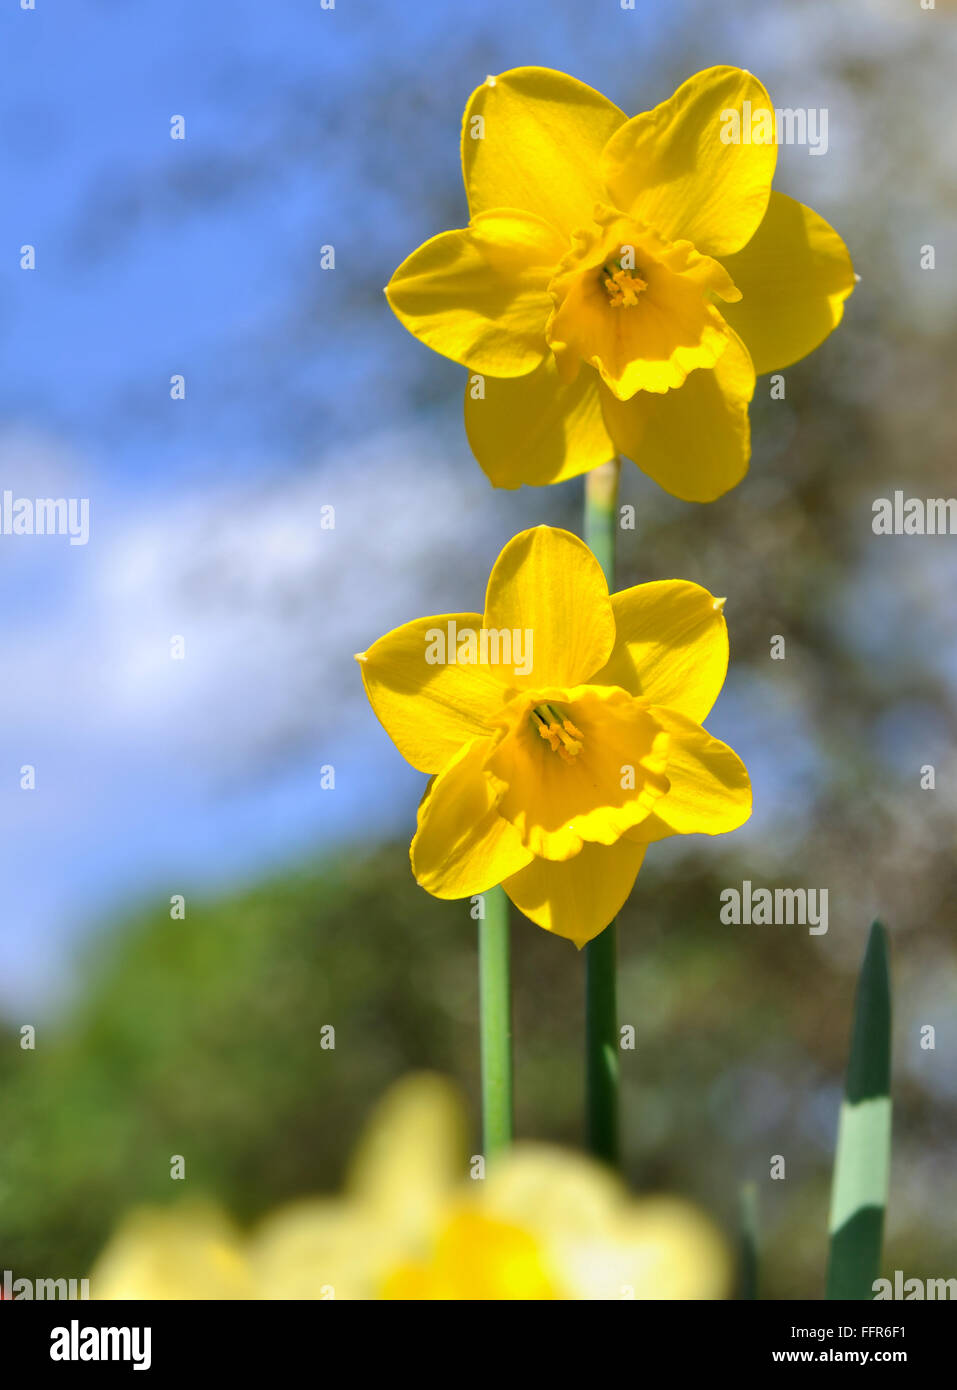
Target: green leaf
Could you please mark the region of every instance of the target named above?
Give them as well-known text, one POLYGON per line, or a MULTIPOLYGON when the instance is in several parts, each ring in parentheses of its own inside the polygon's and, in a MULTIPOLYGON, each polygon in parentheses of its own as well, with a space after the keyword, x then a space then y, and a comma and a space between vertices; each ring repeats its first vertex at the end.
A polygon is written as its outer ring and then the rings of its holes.
POLYGON ((891 1125, 890 1071, 891 1059, 891 1008, 887 937, 881 922, 872 925, 858 984, 845 1094, 840 1115, 829 1224, 830 1242, 826 1297, 831 1300, 873 1300, 873 1285, 879 1274, 890 1165, 891 1125))

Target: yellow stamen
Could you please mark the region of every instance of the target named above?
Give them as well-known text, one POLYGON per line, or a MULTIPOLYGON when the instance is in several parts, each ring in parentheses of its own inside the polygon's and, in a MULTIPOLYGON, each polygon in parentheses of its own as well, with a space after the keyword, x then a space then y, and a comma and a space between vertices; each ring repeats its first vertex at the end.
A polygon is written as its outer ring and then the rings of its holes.
POLYGON ((647 283, 637 272, 623 269, 619 267, 612 269, 606 266, 602 271, 602 282, 612 308, 633 307, 637 304, 641 292, 648 288, 647 283))
POLYGON ((580 730, 568 719, 559 714, 550 704, 534 707, 531 713, 532 722, 541 737, 548 742, 552 751, 557 753, 564 761, 571 763, 582 749, 584 737, 580 730))

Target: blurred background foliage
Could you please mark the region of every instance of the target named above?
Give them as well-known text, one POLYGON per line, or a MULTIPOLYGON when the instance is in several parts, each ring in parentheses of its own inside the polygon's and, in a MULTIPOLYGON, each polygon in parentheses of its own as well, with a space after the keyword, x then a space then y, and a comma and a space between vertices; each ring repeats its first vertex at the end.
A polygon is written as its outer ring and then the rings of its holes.
MULTIPOLYGON (((168 1201, 183 1190, 216 1199, 248 1222, 295 1195, 336 1190, 371 1103, 397 1076, 416 1068, 441 1069, 465 1086, 475 1115, 472 1149, 478 1152, 474 927, 466 905, 435 902, 410 882, 403 845, 266 880, 252 892, 189 906, 183 922, 158 912, 123 924, 95 943, 97 965, 75 1010, 23 1053, 14 1034, 0 1034, 3 1142, 0 1158, 0 1221, 5 1265, 19 1273, 86 1269, 118 1216, 134 1203, 168 1201), (169 1180, 172 1155, 186 1157, 186 1183, 169 1180), (323 1028, 335 1028, 335 1047, 322 1046, 323 1028)), ((763 1296, 784 1298, 821 1296, 831 1159, 850 1025, 854 972, 823 967, 801 930, 715 928, 714 905, 725 877, 748 874, 748 865, 729 856, 722 876, 690 863, 678 875, 650 864, 622 920, 621 1018, 637 1026, 638 1048, 622 1053, 627 1177, 635 1191, 681 1192, 698 1200, 734 1238, 739 1183, 758 1183, 766 1251, 763 1296), (771 1156, 786 1158, 786 1181, 769 1181, 771 1156)), ((515 1029, 518 1132, 578 1147, 581 1110, 582 958, 570 947, 518 920, 515 924, 515 1029)), ((955 1111, 912 1077, 897 1075, 895 1180, 886 1266, 931 1276, 952 1258, 953 1234, 946 1222, 927 1220, 927 1181, 936 1197, 945 1182, 955 1111)))
MULTIPOLYGON (((460 424, 462 372, 410 340, 384 307, 380 290, 397 262, 430 234, 465 221, 456 136, 464 99, 486 73, 529 62, 569 69, 633 111, 655 104, 696 68, 727 61, 753 69, 782 107, 829 107, 829 155, 782 148, 776 185, 817 209, 843 233, 862 278, 839 332, 787 373, 783 402, 758 381, 751 476, 720 503, 698 509, 668 498, 626 464, 622 500, 637 507, 638 533, 623 533, 620 584, 681 575, 727 596, 733 667, 709 727, 740 751, 755 781, 755 818, 734 838, 655 846, 621 922, 621 1017, 638 1028, 637 1051, 623 1054, 626 1169, 634 1188, 692 1195, 733 1233, 739 1183, 756 1180, 765 1244, 763 1295, 817 1298, 823 1289, 829 1180, 856 972, 873 915, 890 926, 895 1010, 895 1140, 884 1270, 953 1275, 957 1200, 957 959, 953 931, 957 805, 957 540, 873 536, 873 499, 953 493, 957 324, 954 9, 906 0, 640 1, 633 13, 564 0, 467 10, 393 2, 361 6, 147 5, 134 16, 88 0, 45 9, 19 69, 52 74, 8 97, 8 126, 26 131, 13 173, 12 206, 37 205, 44 179, 57 189, 49 236, 60 257, 27 300, 21 274, 8 297, 8 334, 18 345, 0 394, 4 425, 42 437, 97 499, 96 542, 53 582, 5 549, 2 573, 24 616, 0 698, 4 743, 17 767, 54 726, 64 734, 45 759, 61 782, 26 818, 20 791, 0 793, 7 910, 0 936, 0 1266, 26 1275, 81 1274, 129 1204, 205 1192, 248 1221, 286 1197, 335 1187, 364 1115, 392 1078, 421 1065, 453 1075, 476 1103, 475 942, 467 905, 434 903, 411 882, 406 850, 419 788, 363 703, 350 653, 414 615, 473 607, 501 543, 537 520, 577 526, 581 484, 492 498, 469 455, 460 424), (720 925, 719 892, 748 878, 758 886, 828 887, 830 931, 720 925), (128 656, 186 626, 201 655, 176 681, 128 656), (182 106, 194 113, 183 149, 150 146, 145 133, 182 106), (164 390, 171 362, 191 379, 188 410, 172 426, 164 390), (327 500, 338 507, 334 555, 309 519, 327 500), (337 792, 315 795, 319 762, 337 764, 337 792), (317 247, 337 245, 336 274, 319 272, 317 247), (38 1023, 36 1051, 19 1048, 22 1023, 38 1023), (187 1183, 169 1181, 171 1155, 186 1156, 187 1183), (186 920, 169 919, 171 892, 187 895, 186 920), (769 1180, 772 1155, 785 1156, 787 1180, 769 1180), (264 536, 263 497, 283 524, 264 536), (774 635, 786 637, 786 661, 768 659, 774 635), (923 245, 936 246, 936 270, 919 269, 923 245), (336 1027, 336 1050, 321 1048, 322 1025, 336 1027)), ((582 958, 517 917, 514 927, 518 1131, 579 1143, 582 958)), ((26 459, 22 435, 0 447, 6 465, 26 459)))

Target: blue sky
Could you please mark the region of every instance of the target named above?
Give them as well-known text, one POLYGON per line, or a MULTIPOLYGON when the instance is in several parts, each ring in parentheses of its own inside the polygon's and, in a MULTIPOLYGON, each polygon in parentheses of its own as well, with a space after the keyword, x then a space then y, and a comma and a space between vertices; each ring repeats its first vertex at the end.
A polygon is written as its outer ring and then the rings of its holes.
MULTIPOLYGON (((463 447, 445 424, 446 455, 411 421, 406 400, 422 362, 366 283, 379 286, 422 228, 414 197, 380 182, 389 105, 415 103, 439 52, 464 71, 443 73, 449 117, 417 162, 455 204, 458 112, 469 88, 486 75, 480 60, 571 62, 578 45, 559 7, 530 5, 489 19, 435 5, 378 4, 144 3, 128 6, 89 0, 42 0, 32 13, 6 6, 0 19, 6 197, 2 205, 4 370, 0 384, 0 481, 16 494, 90 497, 94 536, 84 549, 47 537, 8 542, 0 556, 6 615, 5 775, 0 796, 6 907, 0 941, 0 1000, 15 1010, 56 995, 68 973, 68 943, 136 901, 219 885, 370 826, 406 829, 420 786, 351 697, 343 662, 384 624, 416 613, 428 580, 414 482, 430 463, 449 512, 468 505, 484 547, 459 578, 477 585, 508 526, 478 479, 459 489, 449 480, 447 458, 461 466, 463 447), (317 536, 308 513, 330 499, 340 508, 337 534, 317 536), (318 273, 318 246, 337 245, 336 281, 318 273), (286 615, 282 593, 312 584, 311 602, 286 615), (319 791, 318 767, 331 760, 338 771, 335 798, 319 791), (169 661, 169 635, 186 633, 187 660, 169 661), (37 766, 37 791, 19 790, 19 767, 37 766), (169 401, 171 373, 186 376, 186 401, 169 401), (36 246, 36 271, 19 269, 19 247, 36 246), (170 116, 185 116, 186 141, 170 140, 170 116), (382 413, 369 410, 369 380, 379 378, 382 413), (316 586, 336 589, 334 622, 316 586), (387 550, 369 537, 389 517, 387 550), (345 593, 332 576, 353 570, 345 593)), ((458 548, 432 538, 447 560, 458 548)))

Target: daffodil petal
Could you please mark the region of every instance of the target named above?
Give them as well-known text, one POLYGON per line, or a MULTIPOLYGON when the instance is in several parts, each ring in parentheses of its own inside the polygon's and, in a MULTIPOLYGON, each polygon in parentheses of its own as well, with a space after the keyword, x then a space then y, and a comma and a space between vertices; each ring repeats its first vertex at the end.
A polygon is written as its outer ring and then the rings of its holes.
POLYGON ((629 895, 643 859, 645 846, 626 837, 611 846, 585 843, 580 853, 571 859, 563 861, 536 860, 503 883, 504 889, 514 905, 535 923, 548 931, 572 941, 580 948, 599 934, 614 919, 629 895))
POLYGON ((619 452, 627 456, 669 493, 686 501, 711 502, 736 485, 746 474, 750 457, 750 430, 747 406, 754 392, 755 376, 750 356, 734 332, 714 369, 693 370, 681 388, 660 395, 643 392, 623 402, 602 386, 603 418, 619 452))
POLYGON ((625 1288, 635 1300, 709 1300, 729 1297, 735 1265, 724 1238, 708 1217, 680 1199, 660 1196, 628 1204, 619 1209, 600 1262, 587 1258, 587 1247, 573 1268, 580 1280, 573 1285, 575 1298, 594 1300, 620 1299, 625 1288))
POLYGON ((259 1286, 259 1297, 275 1300, 325 1300, 333 1293, 336 1301, 375 1300, 382 1280, 403 1245, 400 1232, 383 1220, 381 1214, 356 1202, 335 1197, 316 1197, 296 1200, 270 1214, 249 1241, 249 1258, 259 1286))
POLYGON ((220 1210, 204 1202, 184 1201, 171 1207, 149 1206, 137 1207, 127 1214, 96 1261, 89 1280, 94 1298, 100 1300, 246 1300, 258 1297, 255 1277, 240 1233, 220 1210))
POLYGON ((475 1196, 484 1209, 505 1220, 520 1222, 524 1228, 553 1247, 561 1248, 581 1238, 604 1243, 614 1232, 624 1210, 631 1208, 626 1189, 619 1176, 603 1164, 579 1152, 568 1151, 539 1142, 524 1140, 508 1149, 488 1171, 475 1196))
POLYGON ((547 352, 544 329, 553 305, 546 288, 554 266, 563 253, 563 241, 544 220, 528 212, 503 210, 477 216, 469 228, 441 233, 420 246, 396 270, 385 292, 391 307, 406 328, 430 348, 474 370, 500 377, 519 376, 535 369, 547 352))
POLYGON ((739 302, 722 308, 722 313, 745 341, 758 374, 779 370, 804 357, 817 347, 841 321, 845 301, 854 290, 855 276, 848 249, 836 231, 814 211, 784 194, 773 192, 762 223, 746 246, 723 262, 743 295, 739 302))
POLYGON ((664 838, 669 834, 723 834, 739 828, 750 816, 752 807, 751 785, 746 768, 736 752, 683 715, 664 706, 651 705, 648 711, 670 736, 667 761, 668 792, 656 801, 653 815, 625 834, 636 841, 650 842, 664 838))
MULTIPOLYGON (((767 207, 777 155, 770 98, 761 83, 749 72, 721 65, 698 73, 684 82, 668 100, 622 125, 610 138, 601 156, 601 172, 612 200, 623 211, 642 218, 671 240, 689 238, 700 252, 719 257, 733 253, 748 242, 758 228, 767 207), (732 111, 740 123, 746 111, 755 116, 760 111, 771 112, 771 139, 769 143, 733 142, 732 111)), ((752 132, 745 119, 743 132, 752 132)))
POLYGON ((528 671, 504 668, 516 687, 573 686, 583 683, 609 659, 615 640, 615 626, 607 584, 598 561, 581 539, 562 529, 539 526, 516 535, 502 550, 491 572, 486 593, 485 627, 521 633, 532 640, 532 657, 528 671))
POLYGON ((517 830, 498 815, 493 788, 483 769, 494 740, 478 740, 460 751, 436 778, 420 803, 417 830, 410 851, 413 871, 418 883, 433 896, 446 899, 470 896, 487 891, 530 861, 532 853, 523 847, 517 830))
POLYGON ((593 205, 604 196, 598 173, 599 155, 614 130, 625 121, 624 113, 594 89, 561 72, 537 67, 521 67, 487 79, 471 96, 464 112, 462 131, 462 166, 471 214, 499 208, 522 208, 542 216, 567 236, 590 220, 593 205))
POLYGON ((494 486, 513 490, 523 484, 537 486, 559 482, 597 467, 616 452, 603 419, 597 374, 591 369, 582 370, 572 385, 563 385, 558 376, 552 354, 532 373, 517 379, 468 381, 465 397, 465 428, 474 455, 494 486))
POLYGON ((429 773, 439 771, 466 744, 491 732, 487 719, 499 709, 505 698, 501 668, 493 664, 451 662, 449 658, 463 632, 480 633, 483 618, 478 614, 462 613, 421 618, 389 632, 358 657, 366 693, 373 710, 401 754, 418 770, 429 773))
POLYGON ((365 1121, 359 1143, 349 1162, 346 1184, 347 1195, 399 1243, 428 1229, 459 1178, 467 1143, 468 1126, 463 1097, 451 1079, 431 1072, 413 1072, 393 1083, 365 1121))
POLYGON ((646 583, 611 595, 618 639, 609 662, 594 678, 595 684, 618 686, 655 703, 669 706, 700 724, 707 716, 723 685, 728 665, 728 637, 722 602, 701 586, 687 581, 669 580, 646 583))

